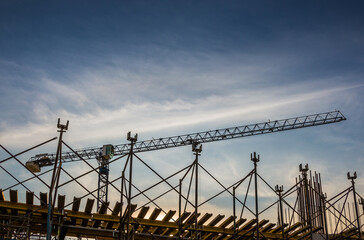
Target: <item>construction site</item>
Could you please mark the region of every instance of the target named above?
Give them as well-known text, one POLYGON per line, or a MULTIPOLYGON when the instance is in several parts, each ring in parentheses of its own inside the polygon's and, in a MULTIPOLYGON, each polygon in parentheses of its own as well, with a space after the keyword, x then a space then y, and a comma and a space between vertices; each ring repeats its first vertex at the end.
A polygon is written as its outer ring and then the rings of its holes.
POLYGON ((299 129, 339 123, 347 119, 339 110, 322 113, 220 129, 149 140, 140 142, 136 133, 125 133, 127 143, 116 145, 108 144, 96 147, 75 149, 62 139, 69 129, 69 122, 64 123, 59 118, 56 126, 59 135, 18 153, 12 153, 6 147, 6 143, 1 143, 1 150, 7 154, 6 158, 0 160, 1 175, 7 177, 9 182, 0 182, 0 239, 126 239, 199 239, 203 240, 252 239, 363 239, 364 205, 363 193, 356 191, 356 182, 361 181, 356 172, 347 172, 346 188, 338 189, 336 194, 328 197, 320 175, 305 162, 297 166, 296 184, 283 186, 267 181, 265 175, 259 169, 264 163, 264 157, 257 152, 251 152, 250 156, 242 156, 245 160, 250 161, 251 169, 230 185, 223 184, 219 177, 212 174, 200 161, 204 145, 217 141, 224 141, 291 130, 304 131, 299 129), (152 167, 146 156, 151 152, 162 150, 166 151, 179 147, 190 148, 193 161, 177 171, 172 171, 166 176, 152 167), (200 197, 200 188, 204 188, 199 182, 202 173, 217 185, 216 189, 211 189, 211 196, 200 197), (50 143, 58 143, 54 153, 42 153, 37 150, 50 143), (210 203, 220 198, 228 204, 229 208, 226 212, 210 203), (76 174, 64 166, 82 162, 82 173, 76 174), (260 196, 260 190, 263 186, 273 197, 268 201, 260 196), (135 166, 143 166, 147 171, 141 177, 135 166), (38 152, 30 158, 24 160, 23 156, 31 152, 38 152), (143 177, 144 184, 142 188, 136 183, 143 177), (207 205, 215 206, 205 213, 207 205), (28 175, 18 173, 25 170, 28 175))

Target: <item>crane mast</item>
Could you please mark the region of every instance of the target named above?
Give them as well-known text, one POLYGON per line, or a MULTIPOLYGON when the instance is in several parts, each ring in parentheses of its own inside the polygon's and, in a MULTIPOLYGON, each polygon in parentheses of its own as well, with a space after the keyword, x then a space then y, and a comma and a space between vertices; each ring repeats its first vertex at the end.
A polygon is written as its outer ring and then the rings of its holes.
MULTIPOLYGON (((332 111, 323 113, 309 115, 272 121, 258 123, 247 125, 207 131, 182 135, 135 142, 133 148, 133 153, 137 153, 164 149, 189 145, 200 143, 205 143, 258 135, 278 132, 316 126, 340 122, 347 119, 340 111, 332 111)), ((80 149, 73 151, 62 152, 61 159, 62 163, 84 160, 97 159, 99 165, 98 198, 98 206, 100 198, 107 203, 108 187, 109 160, 114 156, 123 155, 130 153, 131 144, 125 144, 113 145, 109 144, 102 147, 97 147, 80 149)), ((46 153, 44 154, 39 154, 31 158, 26 164, 27 168, 34 172, 40 172, 42 167, 51 166, 55 163, 56 153, 50 154, 46 153)))

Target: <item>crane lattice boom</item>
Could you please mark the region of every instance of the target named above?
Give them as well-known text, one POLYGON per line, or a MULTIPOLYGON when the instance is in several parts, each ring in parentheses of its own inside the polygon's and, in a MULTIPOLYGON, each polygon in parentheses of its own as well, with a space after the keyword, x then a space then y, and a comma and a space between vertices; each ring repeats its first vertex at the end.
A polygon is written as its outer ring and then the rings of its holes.
MULTIPOLYGON (((175 147, 190 145, 195 142, 204 143, 231 139, 270 133, 302 128, 334 123, 346 120, 343 114, 339 111, 328 112, 292 118, 265 122, 241 126, 195 133, 149 140, 136 142, 133 149, 134 153, 150 151, 175 147)), ((64 162, 79 161, 81 156, 84 160, 95 159, 98 155, 100 151, 100 147, 95 147, 95 148, 76 149, 77 154, 71 151, 62 153, 62 161, 64 162)), ((32 158, 27 162, 37 163, 40 167, 53 165, 57 154, 39 154, 32 158)), ((130 144, 121 144, 119 145, 114 145, 114 155, 121 155, 129 153, 130 149, 130 144)))

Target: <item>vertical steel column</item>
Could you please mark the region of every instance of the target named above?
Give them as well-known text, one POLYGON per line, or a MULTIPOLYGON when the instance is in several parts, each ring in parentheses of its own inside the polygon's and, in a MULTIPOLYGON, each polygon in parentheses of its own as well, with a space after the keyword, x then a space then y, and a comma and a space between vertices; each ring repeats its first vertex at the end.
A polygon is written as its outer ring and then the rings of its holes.
POLYGON ((352 183, 354 203, 356 213, 357 223, 359 238, 360 239, 362 239, 361 228, 360 221, 359 217, 360 217, 358 210, 356 195, 355 185, 355 181, 354 181, 357 177, 356 171, 352 177, 348 171, 347 176, 349 180, 351 180, 352 183))
POLYGON ((198 157, 199 155, 196 151, 196 163, 195 174, 195 239, 197 240, 198 238, 198 224, 197 220, 198 208, 198 157))
POLYGON ((233 239, 236 240, 236 200, 235 202, 236 194, 236 188, 234 185, 233 190, 233 222, 234 234, 233 239))
POLYGON ((259 154, 257 158, 256 153, 255 151, 254 154, 251 154, 251 159, 254 163, 254 169, 255 187, 255 203, 256 211, 255 215, 256 219, 256 239, 259 240, 259 220, 258 203, 258 190, 257 173, 257 161, 258 163, 260 161, 259 156, 259 154))
MULTIPOLYGON (((49 190, 48 203, 47 224, 47 235, 46 240, 51 240, 52 236, 52 226, 53 204, 53 189, 57 189, 61 169, 62 161, 61 157, 62 151, 62 141, 63 133, 67 131, 68 129, 69 121, 67 121, 66 125, 60 124, 60 119, 58 118, 57 128, 60 130, 56 130, 60 133, 60 135, 57 148, 57 152, 53 170, 50 189, 49 190), (59 160, 59 165, 58 163, 59 160)), ((55 190, 55 194, 56 196, 56 192, 55 190)))
POLYGON ((282 198, 283 186, 280 186, 276 185, 275 188, 275 190, 279 197, 279 201, 280 215, 280 221, 282 234, 282 238, 283 240, 285 239, 284 230, 284 222, 283 213, 282 198))
POLYGON ((325 230, 326 240, 329 240, 329 232, 327 222, 326 210, 326 206, 325 202, 327 197, 325 194, 321 193, 321 199, 322 203, 321 203, 323 214, 323 218, 325 230))
POLYGON ((131 218, 132 213, 131 212, 131 200, 132 194, 131 196, 132 186, 132 178, 133 160, 133 149, 134 145, 137 140, 137 134, 133 137, 131 137, 131 132, 128 132, 127 136, 127 140, 130 141, 130 152, 129 173, 129 178, 128 197, 128 207, 127 226, 127 240, 130 240, 130 233, 129 226, 131 218))
POLYGON ((321 226, 322 227, 324 228, 324 234, 326 230, 326 237, 328 237, 327 230, 326 214, 325 211, 325 200, 323 192, 322 194, 322 189, 321 174, 319 173, 316 177, 317 181, 318 191, 318 198, 320 214, 321 226))
POLYGON ((307 222, 310 227, 310 235, 311 239, 313 239, 313 235, 311 217, 311 212, 309 194, 308 188, 307 171, 309 170, 308 165, 307 163, 303 169, 302 164, 300 164, 299 167, 299 169, 302 174, 304 181, 305 200, 306 204, 305 205, 307 213, 307 222))
POLYGON ((121 189, 120 204, 120 210, 119 227, 119 240, 121 240, 124 230, 123 212, 123 200, 124 186, 125 172, 123 169, 122 173, 121 182, 121 189))
POLYGON ((178 221, 179 219, 178 224, 178 239, 181 239, 182 221, 181 219, 182 213, 181 214, 182 205, 182 179, 180 179, 179 182, 179 216, 178 221))
POLYGON ((198 238, 198 220, 197 222, 198 214, 197 216, 198 212, 198 163, 199 165, 198 159, 199 161, 198 157, 202 151, 202 145, 197 142, 193 142, 192 147, 192 151, 194 152, 195 158, 195 197, 195 239, 197 240, 198 238))

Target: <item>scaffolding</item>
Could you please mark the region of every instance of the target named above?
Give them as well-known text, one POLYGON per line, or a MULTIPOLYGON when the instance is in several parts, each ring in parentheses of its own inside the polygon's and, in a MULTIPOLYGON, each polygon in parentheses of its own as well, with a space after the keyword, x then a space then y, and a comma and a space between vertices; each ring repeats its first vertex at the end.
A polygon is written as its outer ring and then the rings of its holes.
POLYGON ((114 178, 103 179, 105 183, 95 189, 85 185, 81 180, 93 173, 99 174, 102 169, 93 165, 62 139, 62 134, 68 129, 68 124, 64 125, 58 123, 59 133, 56 159, 53 169, 40 173, 31 172, 19 158, 28 152, 58 139, 54 138, 13 155, 2 144, 0 147, 10 156, 0 161, 0 168, 16 183, 10 186, 1 186, 0 197, 0 239, 64 239, 68 237, 96 239, 269 239, 362 239, 364 200, 355 188, 356 172, 352 174, 348 173, 349 187, 330 198, 324 193, 320 174, 311 172, 307 164, 298 166, 296 183, 284 190, 283 186, 274 186, 267 181, 259 170, 260 156, 254 152, 249 156, 254 166, 247 174, 228 186, 225 185, 204 166, 199 159, 202 153, 202 146, 200 142, 192 142, 192 152, 194 159, 191 163, 165 177, 150 165, 134 149, 137 139, 137 135, 128 134, 128 152, 110 161, 123 163, 119 175, 114 178), (62 147, 76 156, 89 170, 76 175, 62 166, 62 147), (223 189, 207 198, 199 199, 199 176, 202 172, 223 189), (134 164, 141 164, 158 180, 141 190, 135 183, 134 164), (228 216, 215 209, 213 213, 202 213, 203 207, 224 194, 233 207, 228 216), (106 185, 113 189, 119 199, 115 202, 105 201, 95 193, 106 185), (3 164, 11 160, 33 175, 26 179, 8 169, 3 164), (59 190, 76 187, 82 188, 86 193, 80 196, 74 196, 71 201, 66 202, 66 195, 59 194, 59 190), (262 198, 259 194, 259 189, 264 186, 275 196, 272 202, 262 204, 262 198), (167 210, 157 201, 171 192, 176 197, 169 199, 174 207, 167 210), (29 188, 27 182, 35 181, 48 190, 36 195, 37 188, 29 188), (25 188, 25 203, 19 200, 17 187, 25 188), (265 218, 264 214, 271 210, 276 213, 274 220, 265 218), (94 202, 100 202, 97 212, 93 212, 94 202), (52 173, 51 185, 46 177, 47 173, 52 173), (69 177, 67 181, 60 181, 60 175, 69 177), (178 178, 177 184, 171 180, 178 178), (139 198, 145 199, 136 203, 139 198), (35 198, 40 202, 35 204, 35 198))

